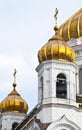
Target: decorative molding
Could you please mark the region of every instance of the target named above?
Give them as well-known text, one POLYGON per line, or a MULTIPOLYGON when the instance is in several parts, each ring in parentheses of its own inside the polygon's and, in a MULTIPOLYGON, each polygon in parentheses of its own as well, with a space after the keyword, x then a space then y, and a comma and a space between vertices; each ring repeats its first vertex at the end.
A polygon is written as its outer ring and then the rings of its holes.
POLYGON ((65 129, 70 130, 81 130, 81 128, 75 124, 75 123, 70 120, 69 120, 64 114, 61 118, 55 121, 48 126, 47 130, 55 130, 53 129, 57 130, 61 129, 61 130, 65 129))

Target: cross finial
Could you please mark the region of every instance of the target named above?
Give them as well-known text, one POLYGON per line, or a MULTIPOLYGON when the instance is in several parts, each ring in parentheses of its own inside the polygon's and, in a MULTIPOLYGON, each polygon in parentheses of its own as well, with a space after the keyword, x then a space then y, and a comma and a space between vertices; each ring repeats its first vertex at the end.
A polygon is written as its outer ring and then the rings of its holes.
POLYGON ((56 7, 55 12, 55 16, 54 14, 55 22, 55 28, 54 26, 55 34, 56 34, 57 29, 58 31, 57 21, 58 9, 56 7))
POLYGON ((57 25, 57 21, 58 9, 56 7, 55 12, 55 16, 54 14, 55 21, 55 25, 56 23, 55 27, 57 25))
POLYGON ((16 73, 17 73, 16 69, 14 69, 14 74, 13 72, 14 79, 14 81, 13 86, 15 90, 16 84, 16 73))

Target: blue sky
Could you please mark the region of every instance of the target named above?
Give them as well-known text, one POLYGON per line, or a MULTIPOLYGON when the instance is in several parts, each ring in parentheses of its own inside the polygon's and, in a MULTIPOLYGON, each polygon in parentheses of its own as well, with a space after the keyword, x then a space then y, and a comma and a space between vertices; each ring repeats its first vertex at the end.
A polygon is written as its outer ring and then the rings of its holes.
POLYGON ((35 70, 36 67, 38 66, 37 53, 41 46, 45 44, 48 40, 50 38, 54 35, 54 31, 53 28, 55 25, 54 14, 55 8, 58 8, 59 12, 58 17, 58 24, 59 26, 70 16, 82 7, 82 0, 68 0, 70 1, 64 0, 12 0, 0 0, 0 101, 2 101, 12 89, 13 77, 13 71, 15 67, 17 70, 17 90, 21 95, 27 102, 29 105, 29 112, 37 103, 37 95, 38 83, 37 74, 35 70))

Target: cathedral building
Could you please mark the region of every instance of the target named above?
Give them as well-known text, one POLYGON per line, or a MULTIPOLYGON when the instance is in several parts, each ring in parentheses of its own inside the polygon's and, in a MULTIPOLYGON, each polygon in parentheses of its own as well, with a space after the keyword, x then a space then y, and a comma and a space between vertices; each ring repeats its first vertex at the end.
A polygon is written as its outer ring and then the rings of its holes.
POLYGON ((55 34, 55 35, 50 38, 47 43, 44 44, 38 52, 38 58, 39 64, 36 69, 36 70, 38 74, 38 102, 36 106, 27 114, 28 106, 26 102, 25 101, 16 90, 16 69, 14 73, 14 78, 13 89, 11 93, 1 102, 0 107, 0 130, 82 130, 82 77, 82 7, 59 27, 57 25, 57 18, 58 10, 56 9, 55 17, 56 23, 55 28, 54 26, 55 34))

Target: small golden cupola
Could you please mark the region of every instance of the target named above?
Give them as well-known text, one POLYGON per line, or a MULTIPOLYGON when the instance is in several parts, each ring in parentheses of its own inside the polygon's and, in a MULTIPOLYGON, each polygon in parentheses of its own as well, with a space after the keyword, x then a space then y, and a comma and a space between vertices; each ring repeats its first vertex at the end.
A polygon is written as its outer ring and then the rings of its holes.
POLYGON ((27 113, 28 109, 28 104, 26 102, 16 90, 16 68, 13 75, 14 75, 14 76, 13 91, 12 89, 11 93, 9 93, 7 97, 0 103, 0 112, 12 112, 23 113, 27 113))
POLYGON ((55 34, 50 40, 49 38, 48 42, 38 51, 38 59, 40 64, 42 61, 53 60, 57 60, 66 61, 73 62, 75 59, 75 53, 73 49, 59 36, 58 37, 56 33, 58 29, 57 22, 57 17, 58 11, 56 7, 55 15, 54 15, 56 23, 55 28, 54 26, 55 34))

